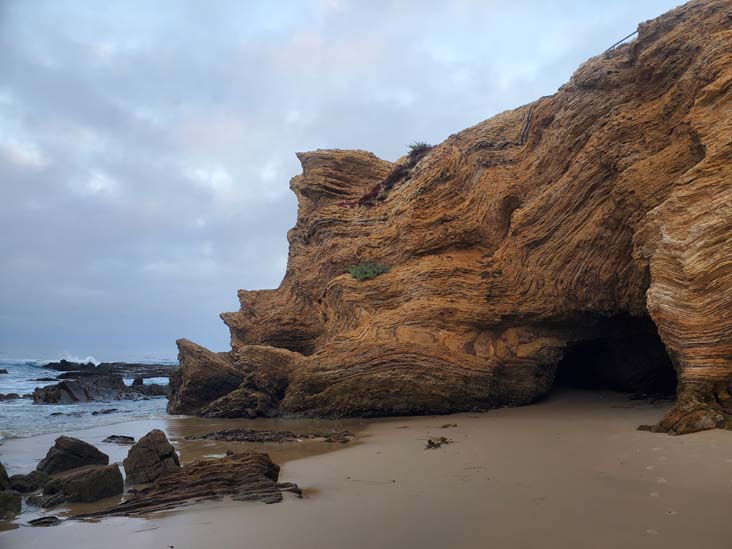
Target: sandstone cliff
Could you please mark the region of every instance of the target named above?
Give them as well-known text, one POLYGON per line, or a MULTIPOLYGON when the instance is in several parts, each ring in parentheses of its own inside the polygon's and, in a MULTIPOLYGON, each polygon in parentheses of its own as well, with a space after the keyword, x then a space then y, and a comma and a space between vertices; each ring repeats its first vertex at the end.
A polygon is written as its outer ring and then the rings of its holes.
POLYGON ((678 381, 677 405, 655 428, 672 434, 732 425, 732 26, 732 4, 727 0, 696 0, 640 26, 637 40, 587 61, 555 95, 501 114, 392 164, 364 151, 323 150, 298 154, 304 172, 290 181, 299 202, 297 225, 289 232, 290 252, 286 274, 278 290, 240 291, 241 311, 221 315, 231 332, 231 352, 213 353, 184 339, 179 342, 181 370, 174 378, 169 412, 216 416, 305 415, 331 416, 441 413, 528 404, 548 392, 562 359, 586 345, 585 362, 592 362, 593 341, 622 348, 623 361, 605 360, 612 366, 652 373, 668 355, 678 381), (369 260, 389 266, 388 272, 363 282, 347 273, 348 267, 369 260), (663 358, 644 352, 658 340, 663 358))

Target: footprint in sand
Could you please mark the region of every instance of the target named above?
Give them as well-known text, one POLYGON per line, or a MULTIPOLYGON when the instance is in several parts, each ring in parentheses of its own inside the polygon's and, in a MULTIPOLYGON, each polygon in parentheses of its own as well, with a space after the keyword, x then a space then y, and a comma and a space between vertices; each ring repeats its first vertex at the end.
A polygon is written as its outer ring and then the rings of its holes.
POLYGON ((657 483, 660 484, 666 484, 668 482, 665 478, 661 477, 657 478, 657 483))
POLYGON ((660 532, 656 529, 652 529, 652 528, 646 530, 646 534, 653 535, 658 535, 659 533, 660 532))
POLYGON ((659 456, 658 461, 663 462, 664 462, 668 461, 668 457, 664 456, 659 456))
POLYGON ((658 492, 654 491, 653 491, 649 493, 650 496, 655 497, 660 497, 660 494, 658 492))
POLYGON ((673 516, 677 514, 677 511, 673 510, 669 510, 665 513, 669 516, 673 516))
POLYGON ((649 465, 645 467, 645 469, 651 471, 655 469, 655 465, 649 465))

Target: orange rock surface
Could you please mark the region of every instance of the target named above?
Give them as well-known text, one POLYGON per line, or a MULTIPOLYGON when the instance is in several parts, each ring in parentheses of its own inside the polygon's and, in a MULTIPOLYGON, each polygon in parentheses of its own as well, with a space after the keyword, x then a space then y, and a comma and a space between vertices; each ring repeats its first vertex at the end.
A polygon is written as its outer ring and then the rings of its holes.
POLYGON ((241 311, 221 315, 231 332, 231 353, 213 353, 186 340, 179 340, 181 371, 173 381, 170 412, 225 416, 294 415, 338 416, 443 413, 527 404, 547 394, 562 358, 579 344, 604 338, 619 342, 660 336, 678 380, 678 404, 654 429, 675 433, 732 425, 732 167, 732 4, 727 0, 696 0, 640 26, 636 40, 587 61, 557 93, 454 134, 437 146, 390 163, 364 151, 324 150, 298 154, 304 172, 290 181, 299 202, 298 221, 289 234, 290 250, 286 274, 278 290, 240 291, 241 311), (346 269, 369 259, 389 266, 389 272, 359 282, 346 269))

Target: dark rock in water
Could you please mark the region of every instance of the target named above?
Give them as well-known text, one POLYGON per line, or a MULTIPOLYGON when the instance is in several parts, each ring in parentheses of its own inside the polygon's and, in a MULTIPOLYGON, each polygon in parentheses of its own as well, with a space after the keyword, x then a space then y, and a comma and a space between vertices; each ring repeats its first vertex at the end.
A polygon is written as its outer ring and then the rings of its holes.
POLYGON ((340 431, 312 432, 297 433, 290 431, 256 430, 247 429, 232 428, 200 435, 193 435, 185 437, 187 441, 199 439, 206 440, 217 440, 243 442, 255 442, 280 443, 295 442, 306 439, 318 439, 322 438, 326 442, 348 442, 353 433, 344 430, 340 431))
POLYGON ((54 446, 50 448, 45 458, 38 465, 36 469, 49 475, 68 470, 89 465, 107 465, 109 462, 109 456, 101 452, 93 446, 85 442, 78 439, 66 436, 61 436, 56 439, 54 446))
POLYGON ((111 408, 109 409, 105 409, 92 412, 92 415, 96 416, 97 415, 105 415, 113 413, 118 411, 119 410, 115 408, 111 408))
POLYGON ((135 443, 135 438, 130 436, 116 435, 110 435, 102 441, 108 443, 114 443, 118 444, 131 445, 135 443))
POLYGON ((0 374, 7 374, 9 373, 7 369, 0 369, 0 374))
POLYGON ((132 385, 133 387, 140 386, 144 385, 144 379, 140 377, 138 377, 134 379, 132 385))
POLYGON ((134 484, 149 483, 161 476, 180 469, 180 462, 174 448, 169 442, 162 431, 155 429, 144 436, 129 450, 127 458, 123 462, 126 475, 126 484, 134 484))
POLYGON ((92 502, 123 493, 124 486, 122 475, 117 465, 87 467, 64 473, 49 481, 44 488, 43 495, 28 497, 29 503, 45 508, 49 508, 65 502, 92 502))
POLYGON ((66 359, 62 359, 57 362, 51 362, 44 365, 41 367, 61 371, 75 371, 94 370, 97 366, 91 362, 85 363, 80 363, 64 360, 66 359))
POLYGON ((43 382, 58 381, 59 378, 43 377, 39 378, 33 379, 31 381, 39 382, 43 382))
POLYGON ((100 376, 92 379, 68 380, 46 387, 36 388, 33 394, 35 404, 68 404, 78 402, 87 402, 97 400, 116 400, 128 390, 121 377, 107 376, 100 376))
POLYGON ((92 363, 79 363, 63 360, 49 363, 42 367, 63 372, 59 377, 63 379, 74 379, 91 376, 101 376, 117 375, 123 377, 141 378, 168 377, 179 368, 175 365, 149 364, 116 362, 110 363, 102 363, 97 366, 92 363))
POLYGON ((0 394, 0 400, 13 400, 23 398, 17 393, 10 393, 6 394, 0 394))
POLYGON ((18 474, 10 476, 10 485, 13 490, 23 493, 35 492, 44 486, 49 480, 49 476, 44 472, 36 470, 26 474, 18 474))
POLYGON ((0 491, 10 489, 10 483, 8 475, 2 463, 0 463, 0 491))
POLYGON ((12 491, 0 491, 0 519, 8 519, 20 513, 22 505, 22 499, 19 493, 12 491))
POLYGON ((167 396, 168 392, 168 386, 159 384, 144 384, 142 385, 133 385, 131 388, 132 391, 137 391, 141 392, 144 396, 167 396))
POLYGON ((27 523, 31 526, 44 527, 57 525, 64 521, 61 519, 52 515, 48 515, 30 521, 27 523))
POLYGON ((156 384, 128 387, 120 376, 96 376, 72 380, 66 380, 54 385, 36 388, 33 394, 34 404, 67 404, 80 402, 142 399, 146 396, 162 396, 166 394, 166 388, 156 384))
POLYGON ((67 413, 59 412, 54 412, 50 414, 49 413, 49 417, 62 416, 66 416, 79 417, 85 414, 85 412, 79 411, 75 412, 71 412, 67 413))
POLYGON ((281 502, 283 490, 295 492, 293 485, 278 486, 279 466, 272 462, 267 454, 248 452, 213 460, 200 460, 159 478, 151 486, 129 493, 124 502, 103 511, 76 516, 75 518, 91 518, 107 516, 119 516, 136 515, 173 508, 203 500, 217 499, 228 496, 241 501, 259 501, 267 503, 281 502))

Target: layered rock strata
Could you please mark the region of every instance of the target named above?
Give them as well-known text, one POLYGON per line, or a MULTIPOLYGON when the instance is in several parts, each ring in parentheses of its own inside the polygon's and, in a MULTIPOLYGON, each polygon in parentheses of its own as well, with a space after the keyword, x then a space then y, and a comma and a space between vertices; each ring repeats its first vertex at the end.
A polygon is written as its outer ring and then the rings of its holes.
MULTIPOLYGON (((678 384, 676 406, 654 429, 674 434, 732 425, 732 5, 726 0, 696 0, 639 26, 637 39, 587 61, 557 93, 495 117, 452 136, 439 145, 390 163, 364 151, 323 150, 298 154, 304 172, 290 181, 299 203, 297 224, 289 233, 290 250, 286 275, 277 290, 239 291, 240 311, 221 315, 231 332, 231 352, 214 353, 186 340, 178 341, 181 369, 172 378, 171 412, 227 417, 292 415, 349 416, 444 413, 528 404, 547 394, 565 355, 581 344, 646 336, 650 345, 660 342, 678 384), (360 281, 346 271, 369 260, 389 267, 380 276, 360 281), (639 328, 652 321, 652 331, 639 328)), ((624 356, 622 362, 653 370, 648 353, 624 356)), ((603 358, 611 371, 617 361, 603 358)))
POLYGON ((136 515, 169 509, 203 500, 219 499, 226 496, 239 501, 259 501, 267 503, 275 503, 282 500, 282 491, 288 491, 299 494, 299 490, 294 484, 288 483, 278 484, 279 467, 265 454, 248 452, 229 455, 221 459, 199 460, 187 465, 183 468, 160 477, 150 486, 140 490, 131 490, 124 502, 105 510, 91 514, 77 516, 76 518, 88 518, 121 515, 136 515))

